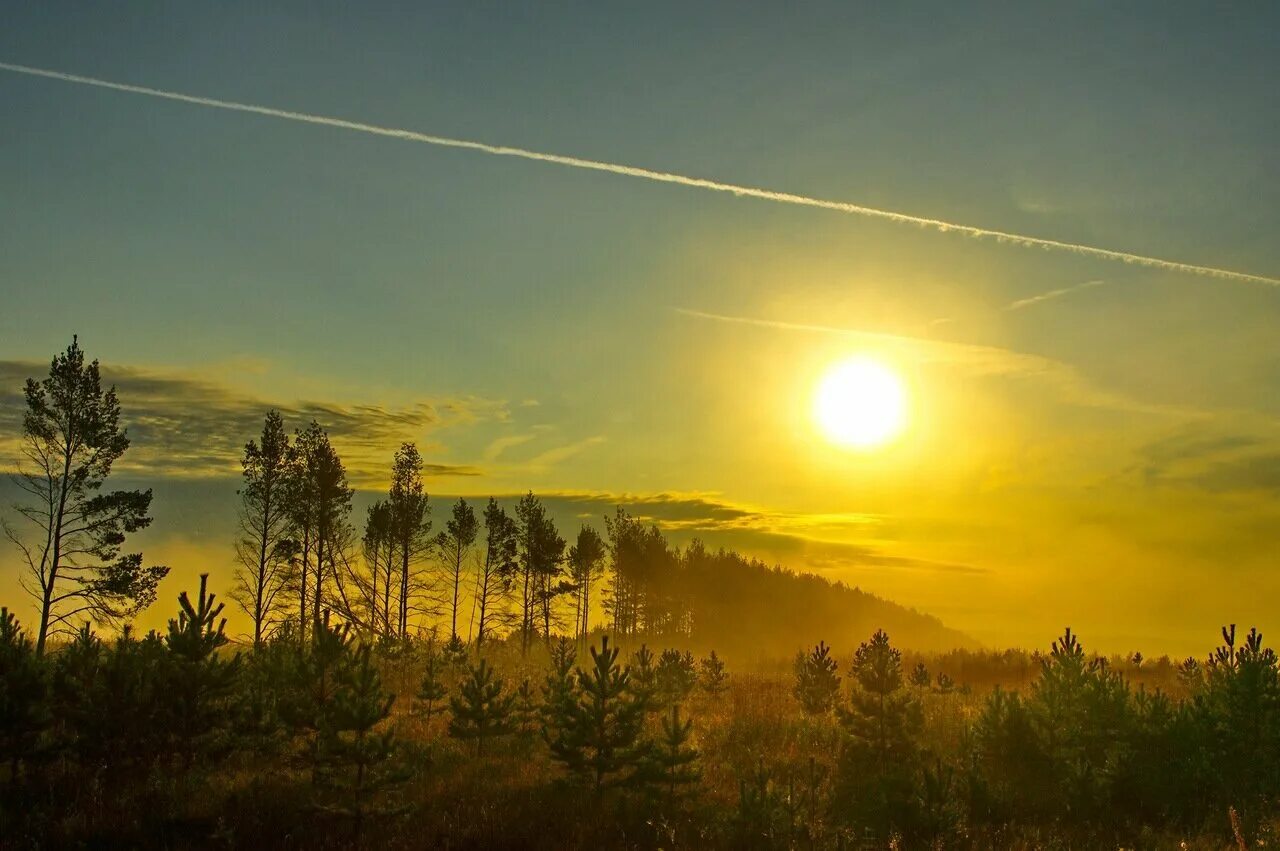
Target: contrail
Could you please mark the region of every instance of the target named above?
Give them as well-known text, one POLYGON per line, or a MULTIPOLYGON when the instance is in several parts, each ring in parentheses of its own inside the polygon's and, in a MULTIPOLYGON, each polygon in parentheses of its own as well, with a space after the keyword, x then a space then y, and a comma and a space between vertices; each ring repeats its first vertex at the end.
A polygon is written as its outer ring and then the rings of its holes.
POLYGON ((864 206, 856 204, 722 182, 639 167, 427 134, 409 130, 384 127, 341 119, 180 93, 10 63, 0 63, 0 70, 227 110, 260 115, 446 147, 463 149, 613 174, 781 203, 815 208, 912 225, 945 233, 953 232, 981 239, 991 239, 1001 243, 1058 251, 1174 272, 1280 287, 1280 279, 1218 268, 1175 261, 1086 245, 1012 233, 864 206))
POLYGON ((1071 286, 1052 290, 1033 296, 1013 301, 1004 307, 1004 311, 1013 311, 1020 310, 1035 304, 1063 297, 1081 290, 1088 289, 1104 285, 1104 281, 1099 279, 1087 281, 1071 286))

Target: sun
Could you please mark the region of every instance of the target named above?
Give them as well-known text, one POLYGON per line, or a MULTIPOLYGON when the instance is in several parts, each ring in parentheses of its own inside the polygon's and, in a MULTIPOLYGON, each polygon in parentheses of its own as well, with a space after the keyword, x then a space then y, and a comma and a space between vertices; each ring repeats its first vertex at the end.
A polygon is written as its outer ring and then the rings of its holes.
POLYGON ((816 425, 829 440, 838 445, 862 449, 877 447, 890 441, 902 431, 906 423, 907 403, 905 387, 899 376, 879 362, 863 356, 837 363, 828 370, 818 384, 814 398, 813 414, 816 425))

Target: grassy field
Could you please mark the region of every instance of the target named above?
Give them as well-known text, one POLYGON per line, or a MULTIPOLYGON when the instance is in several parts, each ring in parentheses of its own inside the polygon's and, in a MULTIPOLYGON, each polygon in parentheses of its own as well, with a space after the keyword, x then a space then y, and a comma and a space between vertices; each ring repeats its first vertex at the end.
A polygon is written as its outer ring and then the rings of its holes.
MULTIPOLYGON (((672 702, 692 725, 683 750, 694 753, 686 783, 640 782, 640 763, 626 764, 600 788, 551 752, 557 729, 547 685, 551 665, 546 644, 534 642, 527 655, 510 639, 488 645, 483 655, 513 699, 504 729, 482 743, 456 735, 449 705, 474 671, 475 648, 450 651, 434 642, 382 646, 368 653, 380 695, 396 695, 370 729, 387 739, 388 749, 365 759, 319 758, 321 739, 284 709, 291 676, 271 667, 272 660, 303 659, 295 644, 243 655, 237 664, 224 646, 208 664, 234 668, 234 683, 220 696, 208 691, 217 711, 186 749, 159 729, 181 723, 117 702, 92 708, 106 718, 101 728, 45 717, 44 745, 12 760, 4 796, 4 847, 403 848, 1130 848, 1234 848, 1267 846, 1274 828, 1267 777, 1244 798, 1224 803, 1207 787, 1200 807, 1151 810, 1144 778, 1134 774, 1134 736, 1141 735, 1143 695, 1170 693, 1173 707, 1195 704, 1194 683, 1169 661, 1090 663, 1082 671, 1104 671, 1137 710, 1105 740, 1065 757, 1007 734, 1019 725, 1009 718, 992 727, 993 692, 1044 700, 1060 656, 967 652, 925 657, 886 657, 904 676, 880 698, 899 708, 902 732, 887 763, 858 762, 859 736, 895 715, 857 717, 856 702, 870 695, 847 651, 834 653, 842 679, 822 711, 804 711, 798 689, 798 659, 734 670, 717 690, 696 662, 684 694, 651 694, 638 741, 661 742, 672 702), (419 695, 429 658, 442 696, 429 711, 419 695), (275 709, 255 712, 262 694, 271 694, 275 709), (1023 792, 1044 784, 1048 802, 1023 792)), ((642 692, 637 640, 620 647, 619 660, 633 665, 624 700, 642 692)), ((68 669, 75 647, 54 654, 49 679, 54 709, 68 669)), ((1056 733, 1102 725, 1087 702, 1072 704, 1085 715, 1062 723, 1056 733)), ((129 653, 118 644, 99 647, 99 676, 110 676, 104 659, 129 653)), ((1041 715, 1026 732, 1054 736, 1041 715)), ((590 668, 586 647, 578 646, 574 665, 590 668)), ((1180 771, 1192 748, 1166 764, 1180 771)), ((155 638, 131 642, 138 654, 155 638)), ((1095 687, 1087 676, 1076 684, 1083 692, 1095 687)), ((1257 760, 1269 758, 1270 732, 1257 760)))

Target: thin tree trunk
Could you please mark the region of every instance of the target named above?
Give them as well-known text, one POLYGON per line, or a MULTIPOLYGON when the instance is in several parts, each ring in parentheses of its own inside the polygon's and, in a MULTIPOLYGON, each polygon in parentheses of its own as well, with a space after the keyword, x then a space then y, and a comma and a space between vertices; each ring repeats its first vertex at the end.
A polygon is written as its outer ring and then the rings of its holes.
POLYGON ((399 632, 401 639, 407 636, 409 576, 409 542, 407 538, 402 543, 401 552, 402 566, 399 632))
POLYGON ((256 588, 254 612, 254 649, 261 648, 262 638, 265 574, 266 576, 266 553, 270 519, 269 496, 264 502, 263 521, 261 526, 260 543, 260 554, 258 566, 256 588))
POLYGON ((311 533, 309 525, 303 528, 302 552, 299 597, 299 637, 301 643, 305 643, 307 632, 307 587, 311 542, 311 533))
POLYGON ((74 434, 68 430, 65 447, 63 473, 58 485, 59 493, 57 509, 51 523, 50 538, 52 542, 52 557, 49 567, 48 580, 42 587, 42 597, 41 618, 35 655, 42 657, 45 649, 51 615, 52 603, 61 556, 62 530, 68 494, 68 481, 72 456, 74 434))
POLYGON ((459 595, 460 579, 462 567, 462 549, 460 545, 456 553, 454 575, 454 582, 452 606, 452 613, 451 636, 457 638, 457 615, 459 599, 459 595))

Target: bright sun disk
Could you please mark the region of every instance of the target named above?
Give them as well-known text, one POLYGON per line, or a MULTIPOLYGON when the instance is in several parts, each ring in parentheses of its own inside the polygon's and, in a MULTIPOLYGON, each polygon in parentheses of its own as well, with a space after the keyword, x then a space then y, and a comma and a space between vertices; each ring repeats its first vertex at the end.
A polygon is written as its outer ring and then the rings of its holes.
POLYGON ((906 420, 906 393, 901 379, 882 363, 866 358, 857 358, 839 363, 829 369, 818 384, 814 401, 814 419, 821 432, 835 444, 856 448, 870 448, 887 442, 901 432, 906 420))

